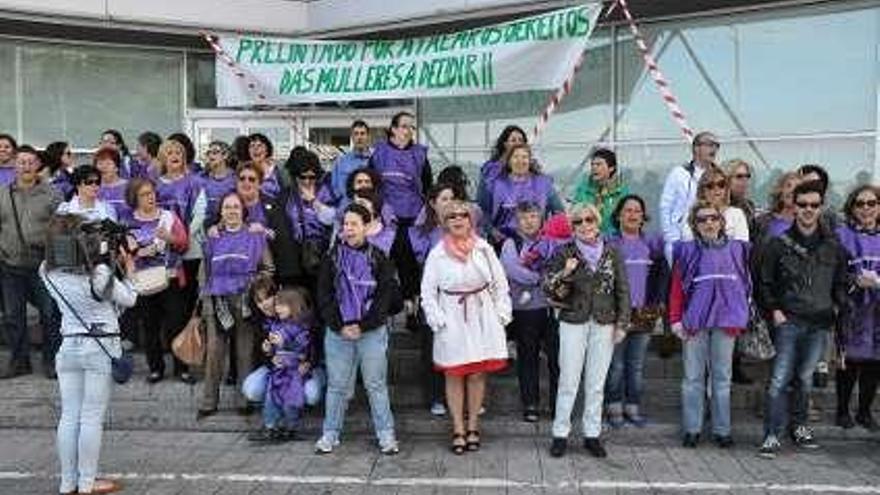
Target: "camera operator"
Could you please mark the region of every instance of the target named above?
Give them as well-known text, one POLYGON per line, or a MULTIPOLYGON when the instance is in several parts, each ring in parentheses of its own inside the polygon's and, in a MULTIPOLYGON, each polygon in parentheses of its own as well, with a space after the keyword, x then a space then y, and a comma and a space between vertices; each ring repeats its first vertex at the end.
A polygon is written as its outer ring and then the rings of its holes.
POLYGON ((62 409, 57 431, 57 446, 61 470, 60 493, 110 493, 120 490, 120 485, 115 481, 96 478, 104 418, 111 391, 111 356, 118 357, 122 354, 118 325, 119 307, 133 307, 138 297, 127 278, 134 270, 133 258, 121 246, 118 253, 111 252, 118 244, 112 237, 113 233, 95 223, 85 224, 79 215, 56 215, 50 220, 47 241, 46 260, 40 268, 40 274, 50 295, 56 302, 62 316, 61 323, 62 344, 57 354, 56 362, 62 409))

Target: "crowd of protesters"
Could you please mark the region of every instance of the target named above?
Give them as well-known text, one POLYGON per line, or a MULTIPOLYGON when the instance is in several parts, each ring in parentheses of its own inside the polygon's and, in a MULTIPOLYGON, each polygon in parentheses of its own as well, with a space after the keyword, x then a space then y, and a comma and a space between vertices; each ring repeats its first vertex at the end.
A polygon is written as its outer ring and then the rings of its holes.
MULTIPOLYGON (((209 144, 203 164, 187 135, 140 134, 134 155, 118 131, 106 130, 90 163, 76 166, 68 143, 53 143, 40 151, 0 133, 0 245, 5 336, 11 354, 3 378, 32 373, 24 305, 38 309, 43 337, 42 372, 58 380, 65 409, 81 392, 68 369, 78 342, 67 336, 68 316, 54 301, 41 277, 47 233, 53 217, 76 215, 87 221, 110 219, 128 227, 127 274, 161 273, 163 277, 150 293, 119 293, 112 300, 120 331, 121 347, 137 342, 145 351, 151 384, 166 379, 167 360, 176 379, 192 384, 198 375, 169 353, 169 343, 197 310, 206 321, 206 355, 198 419, 218 413, 219 388, 225 376, 238 386, 237 411, 248 415, 262 401, 263 427, 249 436, 254 442, 295 439, 305 406, 323 401, 324 422, 314 451, 329 454, 341 441, 346 409, 361 372, 380 452, 394 455, 399 449, 387 380, 390 320, 402 312, 408 328, 420 334, 426 356, 425 387, 431 414, 451 416, 451 449, 456 455, 481 449, 480 419, 489 375, 509 366, 508 339, 515 343, 523 421, 537 422, 548 409, 552 425, 551 455, 566 454, 575 400, 583 387, 581 434, 585 450, 598 458, 608 455, 600 438, 603 426, 647 425, 642 405, 644 357, 657 327, 680 339, 684 374, 681 386, 681 440, 685 447, 698 447, 709 401, 712 442, 722 449, 733 446, 730 399, 731 383, 742 379, 738 341, 764 323, 776 349, 766 390, 762 457, 776 456, 785 432, 797 448, 818 447, 806 417, 815 372, 837 362, 838 425, 880 430, 870 411, 880 375, 880 188, 866 183, 851 190, 840 215, 826 203, 830 177, 819 165, 805 165, 780 175, 765 211, 749 195, 752 166, 738 159, 718 164, 719 141, 707 131, 693 138, 691 159, 669 171, 658 206, 629 191, 614 151, 597 149, 567 202, 531 152, 525 131, 516 126, 505 127, 480 174, 473 203, 469 199, 467 177, 459 166, 432 171, 426 147, 415 142, 415 116, 403 111, 392 118, 386 139, 371 144, 369 126, 361 120, 351 125, 352 147, 327 170, 307 147, 295 147, 284 162, 277 160, 272 142, 261 133, 209 144), (549 369, 549 391, 538 390, 542 352, 549 369), (660 231, 645 228, 655 207, 660 231), (855 417, 848 406, 857 384, 859 392, 855 417)), ((67 432, 59 426, 62 465, 77 455, 67 432)))

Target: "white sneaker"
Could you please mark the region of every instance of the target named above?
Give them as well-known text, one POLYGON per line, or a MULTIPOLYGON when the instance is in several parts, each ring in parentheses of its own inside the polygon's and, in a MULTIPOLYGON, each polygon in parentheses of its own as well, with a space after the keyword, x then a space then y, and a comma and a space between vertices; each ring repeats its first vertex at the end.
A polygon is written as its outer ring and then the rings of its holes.
POLYGON ((781 445, 778 439, 775 435, 768 435, 759 449, 759 456, 768 459, 775 459, 777 456, 781 449, 781 445))
POLYGON ((395 455, 399 453, 399 447, 398 443, 396 439, 392 437, 386 441, 380 442, 379 449, 380 447, 380 452, 384 455, 395 455))
POLYGON ((340 444, 339 438, 334 438, 327 435, 323 435, 315 444, 314 448, 316 454, 327 454, 332 453, 333 449, 340 444))
POLYGON ((431 405, 430 410, 431 415, 438 417, 444 417, 447 413, 447 409, 445 405, 441 402, 436 402, 431 405))

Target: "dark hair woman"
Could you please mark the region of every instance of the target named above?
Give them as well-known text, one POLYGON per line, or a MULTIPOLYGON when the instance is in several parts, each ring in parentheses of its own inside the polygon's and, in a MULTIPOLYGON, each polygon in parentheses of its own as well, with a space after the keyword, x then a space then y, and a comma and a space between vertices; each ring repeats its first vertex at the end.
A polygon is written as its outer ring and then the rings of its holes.
POLYGON ((514 125, 508 125, 502 131, 496 140, 491 153, 490 159, 481 166, 480 175, 477 191, 477 203, 484 212, 490 211, 492 198, 491 195, 495 182, 501 174, 504 164, 502 160, 514 145, 528 144, 527 136, 524 130, 518 126, 514 125))
POLYGON ((649 219, 645 201, 640 196, 631 194, 623 197, 613 212, 612 223, 617 234, 609 239, 610 244, 617 248, 625 265, 630 295, 632 325, 623 341, 616 344, 605 386, 606 415, 612 427, 621 427, 626 421, 638 427, 644 426, 646 422, 641 406, 644 363, 650 338, 657 320, 662 316, 665 305, 669 272, 664 256, 664 247, 662 235, 644 232, 644 227, 649 219))
POLYGON ((849 257, 849 270, 854 283, 849 295, 852 308, 846 321, 842 322, 843 332, 838 332, 843 366, 836 372, 837 400, 837 424, 847 429, 854 425, 849 404, 855 385, 859 385, 858 406, 855 422, 870 431, 879 431, 880 426, 870 412, 880 378, 880 188, 872 185, 862 185, 853 190, 847 198, 844 209, 846 223, 837 228, 837 236, 849 257))
POLYGON ((74 170, 72 176, 72 182, 75 189, 75 195, 68 201, 58 206, 57 214, 71 214, 78 215, 87 221, 99 221, 107 219, 117 221, 116 210, 100 198, 101 175, 93 165, 81 165, 74 170))
POLYGON ((113 129, 106 129, 101 135, 98 145, 99 148, 109 148, 119 152, 121 159, 120 175, 125 178, 132 177, 131 163, 132 157, 120 131, 113 129))
MULTIPOLYGON (((334 208, 327 206, 333 196, 330 189, 324 182, 324 173, 317 154, 304 149, 287 163, 295 186, 289 189, 289 194, 286 200, 285 209, 291 228, 293 239, 300 244, 302 252, 302 268, 308 277, 316 277, 320 269, 321 261, 329 246, 335 212, 334 208)), ((314 290, 314 282, 306 286, 314 290)))
POLYGON ((0 186, 6 186, 15 181, 15 152, 17 148, 17 142, 10 134, 0 134, 0 186))
POLYGON ((608 148, 596 148, 590 155, 589 170, 583 174, 575 189, 573 199, 574 203, 588 203, 596 205, 600 213, 601 221, 600 230, 607 235, 613 233, 614 229, 612 220, 614 210, 621 199, 629 193, 628 186, 621 180, 616 154, 608 148))
POLYGON ((393 278, 393 265, 379 249, 372 248, 367 239, 367 225, 372 219, 368 210, 361 205, 353 204, 346 208, 343 223, 343 240, 335 246, 324 260, 318 281, 317 300, 321 316, 328 329, 325 333, 324 348, 328 379, 322 437, 316 442, 315 449, 318 453, 330 453, 339 443, 347 403, 351 396, 352 379, 360 368, 371 407, 371 415, 380 451, 388 456, 399 452, 386 380, 387 370, 388 332, 386 325, 393 296, 397 288, 393 278))
POLYGON ((272 143, 266 135, 259 133, 254 133, 249 136, 249 141, 248 150, 250 162, 261 171, 263 178, 261 188, 261 192, 269 198, 275 198, 281 193, 282 183, 279 171, 273 158, 274 148, 272 143))
POLYGON ((55 189, 67 200, 71 198, 74 192, 74 187, 71 176, 75 167, 73 154, 67 142, 58 141, 48 144, 44 152, 43 165, 47 170, 47 174, 50 182, 55 189))
POLYGON ((101 180, 99 194, 99 198, 114 208, 117 220, 122 223, 126 222, 130 216, 131 210, 126 200, 126 191, 129 183, 120 177, 119 170, 121 163, 121 158, 119 152, 110 148, 101 148, 93 155, 92 164, 99 173, 101 180))

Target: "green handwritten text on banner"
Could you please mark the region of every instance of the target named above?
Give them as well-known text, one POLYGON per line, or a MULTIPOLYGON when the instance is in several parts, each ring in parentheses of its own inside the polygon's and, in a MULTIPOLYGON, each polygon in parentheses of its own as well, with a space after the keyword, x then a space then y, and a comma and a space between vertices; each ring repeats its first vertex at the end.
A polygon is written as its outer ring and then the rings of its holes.
POLYGON ((240 36, 220 37, 220 45, 235 62, 234 68, 219 56, 216 64, 218 105, 223 106, 238 106, 326 101, 488 94, 535 89, 550 89, 560 86, 585 48, 600 11, 600 4, 590 4, 555 11, 510 22, 445 34, 396 40, 344 41, 309 40, 240 36))

